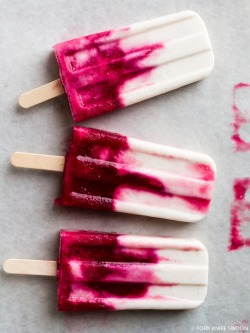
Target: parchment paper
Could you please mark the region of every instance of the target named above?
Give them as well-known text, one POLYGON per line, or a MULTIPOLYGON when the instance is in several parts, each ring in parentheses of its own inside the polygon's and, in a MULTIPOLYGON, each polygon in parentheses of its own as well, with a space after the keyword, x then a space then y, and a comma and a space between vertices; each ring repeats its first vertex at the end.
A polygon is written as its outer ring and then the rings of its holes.
MULTIPOLYGON (((206 301, 199 308, 189 311, 148 311, 61 313, 57 312, 56 280, 52 278, 20 276, 10 276, 0 271, 0 331, 13 333, 46 332, 62 333, 93 332, 132 332, 188 332, 205 330, 206 325, 211 332, 213 325, 226 326, 229 333, 232 325, 250 325, 250 247, 245 247, 229 252, 230 226, 230 208, 234 199, 233 182, 235 178, 250 177, 250 151, 236 152, 231 136, 234 117, 232 106, 234 85, 240 82, 250 83, 250 2, 246 0, 233 1, 161 0, 94 0, 90 1, 78 0, 67 1, 1 0, 0 21, 1 93, 0 190, 1 215, 0 265, 9 258, 43 259, 56 260, 58 251, 59 229, 86 229, 148 235, 163 235, 198 238, 208 249, 210 260, 209 285, 206 301), (206 23, 215 53, 215 67, 211 75, 203 81, 109 114, 86 121, 81 125, 119 132, 132 137, 206 153, 215 160, 218 171, 213 201, 209 214, 203 221, 193 224, 168 221, 131 215, 54 207, 53 201, 60 191, 61 175, 57 173, 15 169, 10 166, 10 155, 16 151, 21 151, 63 155, 67 149, 71 128, 73 124, 67 100, 63 96, 27 110, 22 110, 18 105, 18 98, 21 93, 58 78, 58 68, 52 50, 53 44, 76 37, 122 26, 186 9, 190 9, 199 13, 206 23)), ((240 103, 250 110, 250 91, 239 95, 240 103)), ((250 133, 245 125, 244 135, 250 142, 250 133)), ((244 232, 250 234, 246 224, 244 232)))

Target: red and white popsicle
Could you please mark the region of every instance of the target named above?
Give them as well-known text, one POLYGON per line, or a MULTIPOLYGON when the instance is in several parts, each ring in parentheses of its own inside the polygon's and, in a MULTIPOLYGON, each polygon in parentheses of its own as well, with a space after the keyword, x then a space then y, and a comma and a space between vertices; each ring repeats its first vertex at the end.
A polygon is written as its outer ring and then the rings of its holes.
POLYGON ((214 60, 212 48, 205 25, 199 15, 192 11, 185 11, 135 24, 125 28, 103 32, 71 40, 55 45, 54 48, 59 67, 61 79, 30 91, 21 95, 19 101, 22 107, 27 108, 66 92, 74 121, 77 122, 136 103, 197 81, 207 76, 213 68, 214 60))
POLYGON ((128 310, 151 309, 159 310, 188 309, 194 308, 200 305, 206 297, 208 277, 208 254, 202 243, 193 239, 181 239, 165 237, 157 237, 125 235, 87 231, 72 231, 62 230, 60 236, 59 261, 44 261, 12 259, 7 260, 4 265, 5 272, 15 274, 24 274, 57 276, 58 282, 58 311, 74 311, 95 309, 100 310, 128 310))
POLYGON ((62 191, 56 203, 61 205, 114 211, 189 222, 194 222, 203 218, 208 211, 211 200, 215 177, 215 164, 209 156, 202 154, 135 139, 115 133, 90 128, 74 127, 69 150, 66 157, 23 153, 18 152, 12 155, 12 164, 17 167, 41 169, 59 171, 64 171, 62 191))

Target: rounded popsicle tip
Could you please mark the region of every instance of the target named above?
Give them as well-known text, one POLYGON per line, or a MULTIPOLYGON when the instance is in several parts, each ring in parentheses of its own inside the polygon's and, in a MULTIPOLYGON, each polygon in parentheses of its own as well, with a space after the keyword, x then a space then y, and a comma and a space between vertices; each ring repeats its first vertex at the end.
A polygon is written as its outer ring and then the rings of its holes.
POLYGON ((209 47, 210 51, 209 55, 207 59, 207 73, 205 76, 209 75, 213 69, 214 67, 214 62, 215 62, 214 58, 214 54, 210 39, 208 33, 205 22, 204 21, 200 15, 196 12, 192 10, 189 10, 186 12, 192 16, 196 17, 197 21, 199 21, 201 26, 204 30, 206 33, 206 40, 207 44, 209 47))
POLYGON ((208 76, 210 74, 214 67, 214 54, 210 39, 208 33, 205 22, 204 21, 200 15, 196 12, 192 10, 188 10, 175 14, 178 15, 184 19, 190 18, 194 23, 193 27, 197 29, 197 33, 199 32, 203 32, 203 42, 205 46, 206 44, 206 50, 205 49, 202 51, 206 51, 206 58, 205 58, 204 62, 204 66, 200 76, 199 80, 204 78, 208 76))

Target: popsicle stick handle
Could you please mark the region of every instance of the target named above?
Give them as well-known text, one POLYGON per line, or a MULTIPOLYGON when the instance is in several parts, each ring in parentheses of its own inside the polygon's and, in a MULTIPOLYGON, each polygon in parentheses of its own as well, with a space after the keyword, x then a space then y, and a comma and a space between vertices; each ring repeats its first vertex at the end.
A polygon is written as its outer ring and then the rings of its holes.
POLYGON ((52 276, 56 276, 57 270, 57 262, 55 261, 36 260, 14 259, 9 259, 4 262, 4 264, 3 268, 6 273, 12 274, 33 275, 52 276))
POLYGON ((24 108, 28 108, 41 103, 48 100, 63 94, 65 93, 63 86, 60 79, 55 80, 49 83, 34 89, 24 93, 20 95, 19 100, 19 105, 24 108))
POLYGON ((33 169, 63 172, 64 169, 65 159, 63 156, 46 155, 42 154, 25 153, 21 152, 15 152, 11 157, 11 164, 16 167, 33 169))

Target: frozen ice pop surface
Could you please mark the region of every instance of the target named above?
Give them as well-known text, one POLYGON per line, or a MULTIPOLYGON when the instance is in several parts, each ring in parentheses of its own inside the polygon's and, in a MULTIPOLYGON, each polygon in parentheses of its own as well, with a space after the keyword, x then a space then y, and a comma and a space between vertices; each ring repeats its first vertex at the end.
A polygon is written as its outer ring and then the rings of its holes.
POLYGON ((54 46, 55 53, 59 66, 61 80, 68 98, 73 117, 76 122, 127 106, 202 79, 210 73, 213 67, 213 54, 208 34, 205 26, 200 16, 191 10, 178 13, 132 25, 126 28, 118 29, 90 35, 61 43, 54 46))
POLYGON ((62 311, 70 311, 96 309, 118 310, 141 309, 187 309, 196 307, 204 301, 207 290, 208 268, 208 255, 206 249, 199 241, 192 239, 179 239, 175 238, 127 235, 86 231, 70 231, 62 230, 60 234, 60 245, 58 265, 58 309, 62 311))
POLYGON ((57 204, 87 208, 108 210, 183 221, 192 222, 202 219, 208 211, 211 200, 215 176, 215 166, 213 160, 207 155, 165 146, 131 138, 115 133, 90 128, 74 127, 73 129, 70 147, 65 162, 62 191, 60 197, 56 200, 57 204))

